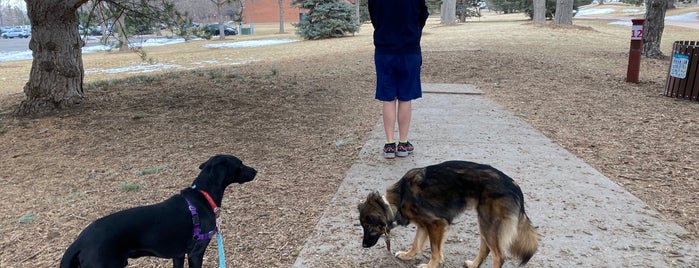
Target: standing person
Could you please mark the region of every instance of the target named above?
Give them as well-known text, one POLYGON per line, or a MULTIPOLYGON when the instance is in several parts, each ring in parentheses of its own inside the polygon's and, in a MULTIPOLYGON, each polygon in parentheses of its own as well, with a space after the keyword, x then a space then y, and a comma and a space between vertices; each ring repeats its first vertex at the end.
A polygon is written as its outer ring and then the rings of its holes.
POLYGON ((383 149, 385 158, 390 159, 407 156, 413 151, 414 147, 408 140, 408 134, 411 118, 411 101, 422 96, 420 77, 420 70, 422 63, 420 43, 422 32, 429 14, 424 0, 368 0, 368 7, 371 20, 374 30, 373 36, 375 49, 374 58, 377 78, 376 93, 375 98, 383 102, 383 121, 386 137, 386 142, 383 149), (394 139, 394 132, 397 118, 398 124, 399 136, 398 145, 394 139))

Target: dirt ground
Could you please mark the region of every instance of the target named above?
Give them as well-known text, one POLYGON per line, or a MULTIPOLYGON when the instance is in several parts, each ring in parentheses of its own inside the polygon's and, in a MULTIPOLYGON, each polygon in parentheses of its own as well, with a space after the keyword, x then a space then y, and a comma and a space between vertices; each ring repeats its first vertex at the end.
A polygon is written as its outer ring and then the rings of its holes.
MULTIPOLYGON (((13 118, 10 113, 23 97, 19 92, 0 96, 0 181, 5 212, 0 217, 0 267, 56 267, 66 247, 88 223, 102 216, 129 207, 159 202, 188 186, 196 175, 198 165, 216 153, 231 153, 259 171, 255 181, 229 187, 223 202, 223 232, 228 263, 232 267, 290 267, 355 157, 366 136, 380 116, 380 104, 373 99, 374 79, 370 29, 359 35, 348 38, 355 45, 278 60, 269 60, 237 66, 169 73, 153 79, 130 80, 88 88, 86 101, 83 106, 40 118, 13 118)), ((461 83, 477 85, 485 94, 587 162, 692 234, 685 239, 697 239, 699 228, 699 169, 696 164, 699 154, 699 103, 662 96, 669 60, 643 60, 640 84, 625 83, 628 46, 627 29, 590 21, 574 27, 549 27, 519 22, 470 22, 450 27, 428 24, 423 42, 423 81, 433 83, 461 83)), ((171 261, 143 258, 130 261, 130 267, 169 267, 171 261)), ((216 243, 212 241, 205 260, 205 267, 216 267, 216 243)), ((685 38, 693 33, 670 28, 664 38, 685 38)), ((343 40, 304 42, 311 47, 336 46, 343 40)))

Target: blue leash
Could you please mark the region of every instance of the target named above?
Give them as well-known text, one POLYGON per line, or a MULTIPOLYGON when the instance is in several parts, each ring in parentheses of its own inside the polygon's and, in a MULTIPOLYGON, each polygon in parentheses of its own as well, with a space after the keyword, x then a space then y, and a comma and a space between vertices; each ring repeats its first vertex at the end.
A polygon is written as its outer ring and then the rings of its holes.
MULTIPOLYGON (((212 207, 215 213, 216 217, 216 222, 217 244, 219 260, 219 268, 227 268, 226 263, 224 250, 223 245, 223 241, 221 231, 221 222, 219 212, 219 208, 215 206, 215 203, 207 193, 201 190, 199 190, 206 198, 212 207)), ((191 188, 196 190, 196 185, 192 185, 191 188)), ((190 207, 194 207, 191 205, 190 203, 190 207)), ((189 205, 189 201, 187 200, 187 201, 189 205)))
POLYGON ((222 268, 226 268, 225 255, 224 251, 223 244, 222 236, 220 230, 219 231, 217 234, 217 241, 219 260, 219 267, 222 268))

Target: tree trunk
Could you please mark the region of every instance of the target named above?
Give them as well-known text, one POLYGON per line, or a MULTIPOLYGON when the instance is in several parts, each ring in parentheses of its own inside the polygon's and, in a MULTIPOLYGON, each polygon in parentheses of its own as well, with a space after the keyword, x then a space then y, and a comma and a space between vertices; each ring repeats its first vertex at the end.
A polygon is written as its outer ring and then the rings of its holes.
POLYGON ((84 97, 83 82, 84 73, 81 50, 83 45, 78 29, 77 8, 87 1, 43 0, 26 0, 28 14, 32 28, 32 36, 29 44, 33 57, 29 80, 23 88, 27 99, 23 101, 14 113, 21 116, 43 114, 82 103, 84 97))
POLYGON ((664 28, 664 23, 665 15, 668 4, 667 0, 647 0, 643 37, 643 55, 649 58, 654 58, 661 59, 665 57, 660 49, 660 45, 664 28))
POLYGON ((544 23, 546 19, 546 0, 533 0, 533 22, 538 23, 544 23))
POLYGON ((225 34, 225 30, 223 18, 223 5, 227 2, 224 0, 219 0, 215 3, 217 7, 218 29, 219 27, 219 38, 220 40, 224 40, 226 35, 225 34))
POLYGON ((361 17, 360 8, 361 0, 355 0, 355 5, 356 21, 356 25, 359 26, 362 24, 361 17))
POLYGON ((456 0, 443 0, 441 8, 441 24, 447 24, 445 25, 455 24, 456 22, 456 0))
POLYGON ((284 33, 284 9, 283 0, 278 0, 279 10, 279 18, 280 22, 279 23, 279 33, 284 33))
POLYGON ((119 43, 119 51, 122 52, 128 51, 129 47, 128 46, 128 40, 126 32, 125 20, 126 14, 122 12, 118 18, 117 17, 117 21, 115 24, 116 35, 118 39, 119 43))
POLYGON ((556 6, 556 8, 554 16, 554 24, 561 24, 572 25, 573 0, 558 0, 556 6))

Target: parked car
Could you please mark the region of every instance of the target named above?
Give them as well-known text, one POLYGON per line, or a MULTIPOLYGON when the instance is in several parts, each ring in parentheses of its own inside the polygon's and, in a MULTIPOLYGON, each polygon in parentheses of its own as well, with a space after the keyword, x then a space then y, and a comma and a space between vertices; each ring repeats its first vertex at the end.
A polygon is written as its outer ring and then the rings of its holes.
MULTIPOLYGON (((205 33, 213 35, 220 35, 220 33, 219 24, 209 24, 205 26, 204 31, 205 33)), ((226 25, 224 25, 224 32, 226 36, 231 35, 237 35, 238 33, 236 29, 226 25)))
POLYGON ((23 30, 17 29, 13 29, 2 33, 2 38, 6 39, 11 38, 26 38, 30 37, 30 33, 27 32, 23 30))

